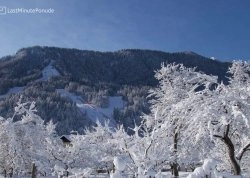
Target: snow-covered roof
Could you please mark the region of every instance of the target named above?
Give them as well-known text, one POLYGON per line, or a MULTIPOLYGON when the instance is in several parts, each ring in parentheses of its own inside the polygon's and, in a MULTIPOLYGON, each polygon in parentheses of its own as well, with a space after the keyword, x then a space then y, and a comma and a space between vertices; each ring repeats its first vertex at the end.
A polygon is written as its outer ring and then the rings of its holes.
POLYGON ((59 138, 64 142, 71 142, 71 138, 70 140, 69 136, 65 135, 63 135, 59 138))

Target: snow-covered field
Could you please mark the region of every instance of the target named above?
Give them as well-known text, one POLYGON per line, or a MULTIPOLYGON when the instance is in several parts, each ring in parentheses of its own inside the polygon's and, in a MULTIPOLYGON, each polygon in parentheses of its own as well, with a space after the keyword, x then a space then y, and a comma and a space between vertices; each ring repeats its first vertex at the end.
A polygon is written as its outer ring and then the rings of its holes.
MULTIPOLYGON (((236 176, 231 175, 227 173, 221 173, 221 177, 211 177, 214 178, 250 178, 250 177, 249 173, 248 175, 236 176)), ((89 178, 110 178, 110 175, 104 174, 97 174, 93 175, 90 175, 89 178)), ((161 176, 157 177, 158 178, 174 178, 174 176, 169 172, 163 172, 161 176)), ((188 176, 191 172, 179 172, 179 178, 187 178, 188 176)), ((133 178, 133 175, 131 174, 124 174, 123 173, 122 178, 133 178)), ((74 176, 70 177, 73 178, 77 178, 74 176)), ((148 176, 145 176, 145 178, 148 178, 148 176)))
MULTIPOLYGON (((95 175, 91 175, 88 177, 93 178, 110 178, 110 175, 104 174, 97 174, 95 175)), ((173 177, 170 172, 166 172, 162 173, 162 174, 160 178, 173 178, 173 177)), ((190 172, 180 172, 179 178, 186 178, 190 172)), ((132 174, 128 174, 124 173, 123 175, 122 173, 122 178, 133 178, 134 175, 132 174)), ((149 178, 149 176, 145 176, 145 178, 149 178)), ((73 176, 71 177, 73 178, 73 176)))
MULTIPOLYGON (((220 177, 211 177, 214 178, 250 178, 250 175, 234 176, 227 173, 221 173, 220 177)), ((110 175, 104 174, 93 174, 87 177, 91 178, 110 178, 110 175)), ((174 176, 169 172, 164 172, 161 174, 162 175, 156 178, 174 178, 174 176)), ((179 178, 187 178, 188 176, 191 172, 179 172, 179 178)), ((131 174, 122 174, 122 178, 133 178, 133 175, 131 174)), ((71 176, 70 178, 76 178, 75 176, 71 176)), ((145 178, 150 178, 147 176, 145 176, 145 178)))
MULTIPOLYGON (((214 178, 250 178, 250 175, 235 176, 227 174, 228 173, 222 173, 220 177, 211 177, 214 178)), ((110 178, 111 176, 107 174, 92 174, 86 177, 87 178, 110 178)), ((174 178, 174 176, 169 172, 163 172, 161 176, 155 178, 174 178)), ((191 173, 189 172, 180 172, 179 174, 179 178, 187 178, 187 176, 191 173)), ((134 178, 134 175, 132 174, 128 174, 124 173, 123 175, 122 173, 122 178, 134 178)), ((81 176, 74 176, 70 175, 72 176, 68 176, 68 178, 81 178, 81 176)), ((57 178, 57 176, 49 176, 46 178, 57 178)), ((17 177, 20 178, 30 178, 28 177, 17 177)), ((4 178, 4 176, 0 175, 0 178, 4 178)), ((149 178, 149 176, 145 176, 145 178, 149 178)), ((17 178, 16 176, 15 178, 17 178)))

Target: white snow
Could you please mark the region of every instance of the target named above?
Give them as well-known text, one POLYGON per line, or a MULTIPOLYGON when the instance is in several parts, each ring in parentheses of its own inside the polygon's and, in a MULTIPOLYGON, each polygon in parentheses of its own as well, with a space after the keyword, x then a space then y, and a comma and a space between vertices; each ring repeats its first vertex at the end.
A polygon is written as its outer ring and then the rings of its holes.
POLYGON ((56 90, 61 96, 69 98, 75 103, 77 104, 75 105, 79 105, 83 104, 84 101, 83 100, 81 96, 78 96, 73 93, 71 93, 63 89, 58 89, 56 90))
POLYGON ((121 96, 116 96, 114 97, 109 97, 109 106, 106 108, 100 108, 99 106, 98 110, 106 116, 110 118, 113 117, 113 111, 115 108, 122 109, 124 108, 124 101, 123 101, 121 96))
POLYGON ((246 175, 240 176, 235 176, 225 172, 219 173, 216 169, 217 162, 213 159, 205 159, 203 164, 202 167, 198 167, 194 170, 195 171, 191 173, 186 177, 189 178, 199 178, 207 176, 205 175, 210 175, 211 177, 212 178, 224 178, 222 177, 229 178, 241 178, 250 177, 246 175))
POLYGON ((115 158, 114 156, 114 161, 113 162, 115 166, 116 170, 121 171, 123 171, 125 168, 127 163, 123 157, 116 156, 115 158))
POLYGON ((49 65, 44 68, 42 72, 42 78, 39 79, 39 81, 46 81, 51 77, 56 76, 60 76, 60 73, 51 65, 55 62, 53 61, 51 61, 49 65))
POLYGON ((216 166, 216 161, 213 159, 205 159, 203 164, 202 167, 198 167, 190 174, 189 174, 187 178, 196 178, 205 177, 207 175, 215 175, 213 176, 217 177, 216 166))
POLYGON ((86 103, 81 96, 78 96, 63 89, 57 89, 57 92, 61 94, 60 95, 71 99, 81 111, 81 112, 86 113, 87 113, 88 117, 95 123, 99 121, 102 124, 104 124, 108 119, 110 127, 111 126, 115 126, 116 123, 113 117, 113 112, 115 108, 122 109, 124 108, 124 101, 123 101, 121 96, 119 96, 109 97, 109 104, 107 108, 102 108, 95 105, 94 104, 86 103))
MULTIPOLYGON (((51 77, 56 76, 60 76, 60 73, 51 65, 55 62, 53 61, 51 61, 49 65, 44 68, 42 72, 42 78, 38 79, 38 81, 46 81, 51 77)), ((0 95, 0 99, 4 98, 11 94, 15 94, 20 92, 23 91, 24 87, 12 87, 14 88, 10 88, 8 92, 6 94, 0 95)))

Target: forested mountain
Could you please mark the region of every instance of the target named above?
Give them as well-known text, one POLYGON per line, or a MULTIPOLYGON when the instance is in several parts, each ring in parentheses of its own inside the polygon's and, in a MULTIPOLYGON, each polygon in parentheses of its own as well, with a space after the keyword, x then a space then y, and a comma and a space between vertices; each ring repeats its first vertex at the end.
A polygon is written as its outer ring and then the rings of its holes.
MULTIPOLYGON (((181 63, 188 67, 197 67, 198 71, 218 76, 220 81, 227 82, 226 73, 230 64, 231 63, 221 62, 207 58, 192 52, 187 52, 169 53, 158 51, 133 49, 129 49, 112 52, 103 52, 51 47, 43 47, 38 46, 34 47, 20 49, 14 56, 7 56, 0 59, 0 115, 6 117, 11 116, 13 106, 22 95, 22 101, 36 101, 38 113, 47 123, 50 120, 57 124, 57 131, 61 134, 68 133, 72 130, 83 132, 84 128, 95 124, 96 119, 103 120, 108 119, 113 125, 123 123, 126 128, 132 127, 136 123, 140 123, 140 114, 149 112, 149 105, 147 101, 148 90, 157 85, 157 81, 154 77, 154 71, 160 68, 162 62, 173 63, 181 63)), ((127 129, 128 132, 132 131, 127 129)))

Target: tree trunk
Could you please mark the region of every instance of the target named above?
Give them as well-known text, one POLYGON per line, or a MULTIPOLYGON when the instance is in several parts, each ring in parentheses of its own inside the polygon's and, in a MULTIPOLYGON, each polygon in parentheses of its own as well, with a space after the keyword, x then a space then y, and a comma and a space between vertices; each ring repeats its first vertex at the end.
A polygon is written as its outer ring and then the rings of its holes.
POLYGON ((174 135, 174 153, 175 159, 173 164, 172 165, 172 174, 173 174, 175 178, 179 177, 178 165, 177 160, 177 147, 178 139, 178 135, 176 132, 174 135))
POLYGON ((177 178, 179 175, 178 168, 178 164, 177 163, 173 163, 172 168, 172 173, 174 176, 174 178, 177 178))
POLYGON ((216 137, 221 139, 226 145, 228 149, 228 153, 230 161, 234 175, 241 175, 241 170, 240 166, 237 161, 235 155, 235 150, 233 142, 231 140, 228 135, 229 135, 230 125, 228 124, 224 133, 224 136, 217 135, 213 135, 216 137))
POLYGON ((228 153, 232 167, 234 175, 241 175, 241 170, 240 166, 237 161, 235 157, 235 149, 233 144, 231 140, 227 135, 223 140, 225 144, 226 144, 228 149, 228 153))
POLYGON ((6 169, 4 169, 3 174, 4 174, 4 178, 8 177, 7 176, 7 172, 6 169))
POLYGON ((31 178, 36 178, 36 170, 37 172, 35 164, 36 163, 32 163, 32 169, 31 174, 31 178))

